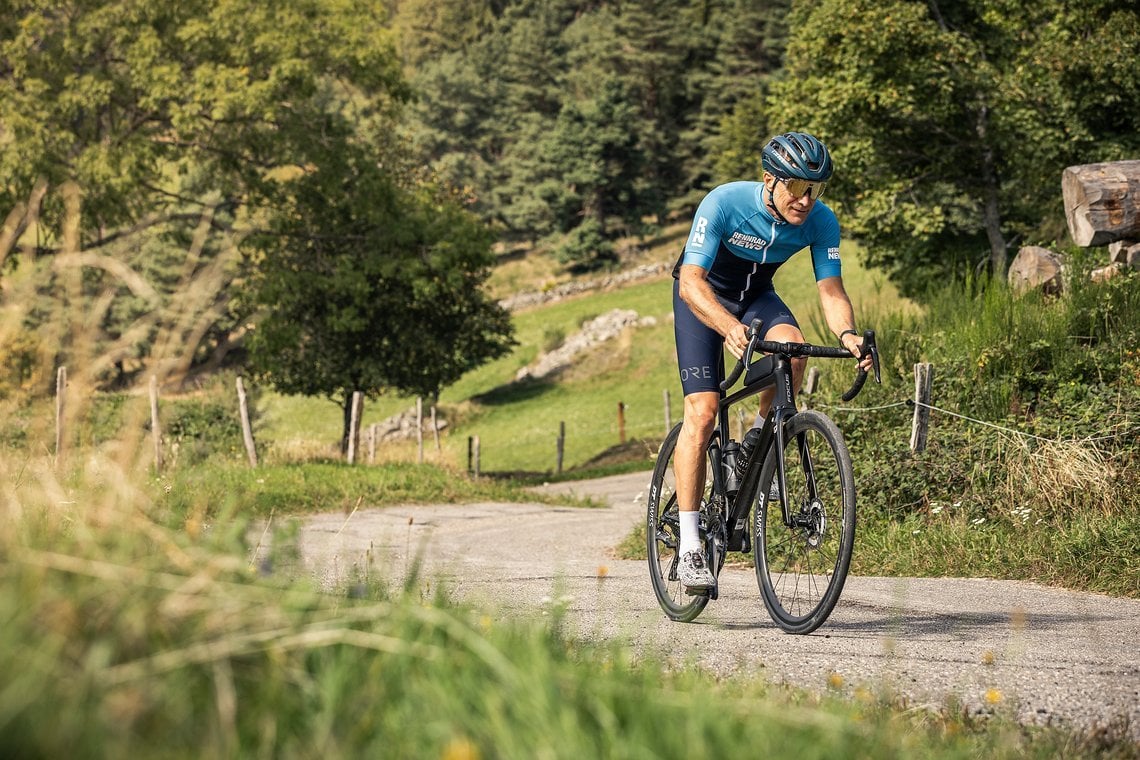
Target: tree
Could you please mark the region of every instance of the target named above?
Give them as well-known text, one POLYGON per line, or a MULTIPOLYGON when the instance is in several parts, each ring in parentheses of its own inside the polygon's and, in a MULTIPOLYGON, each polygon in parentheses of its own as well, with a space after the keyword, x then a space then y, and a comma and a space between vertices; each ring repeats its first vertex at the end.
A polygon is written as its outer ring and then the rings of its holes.
POLYGON ((1003 276, 1010 247, 1024 242, 1050 242, 1062 220, 1059 178, 1065 165, 1118 158, 1140 150, 1140 73, 1132 63, 1140 56, 1140 22, 1133 2, 1102 0, 1077 4, 1056 0, 971 0, 961 3, 852 0, 822 0, 798 5, 793 10, 786 77, 775 90, 768 109, 780 109, 785 119, 815 132, 833 148, 838 168, 829 197, 845 206, 844 226, 867 244, 869 263, 886 267, 905 292, 914 296, 935 278, 972 269, 979 261, 1003 276))
POLYGON ((489 230, 445 192, 428 184, 401 186, 381 168, 375 151, 364 145, 330 140, 320 165, 280 184, 274 198, 283 210, 255 241, 263 252, 255 267, 250 292, 259 312, 250 340, 251 367, 282 393, 318 396, 339 400, 344 411, 343 447, 347 447, 353 393, 359 391, 371 398, 390 390, 436 398, 441 388, 458 379, 464 372, 506 352, 511 344, 510 316, 480 290, 492 264, 489 230))
MULTIPOLYGON (((29 310, 29 331, 69 310, 86 316, 109 368, 100 379, 127 383, 130 374, 121 362, 147 355, 159 335, 175 335, 224 348, 245 317, 231 309, 234 289, 216 285, 217 298, 191 304, 198 310, 187 324, 177 306, 190 303, 176 292, 201 275, 214 273, 230 232, 272 212, 267 201, 281 171, 312 164, 311 140, 332 117, 346 125, 406 95, 388 33, 372 4, 353 0, 288 0, 270 5, 249 0, 192 0, 171 4, 113 0, 88 0, 67 4, 27 0, 0 5, 0 207, 12 209, 10 241, 28 230, 33 256, 54 257, 59 267, 49 267, 41 297, 29 310), (82 267, 81 287, 73 290, 61 286, 59 268, 82 267), (60 231, 66 222, 78 231, 66 248, 60 231), (72 188, 81 201, 67 210, 63 188, 72 188), (357 101, 357 114, 342 110, 349 93, 357 101)), ((71 350, 65 334, 44 344, 50 354, 71 350)))
POLYGON ((645 216, 665 216, 671 198, 686 191, 702 158, 689 127, 706 93, 689 86, 689 73, 706 66, 715 49, 717 2, 694 4, 673 0, 633 0, 629 2, 544 1, 528 0, 509 4, 480 38, 432 62, 420 61, 413 83, 422 96, 411 132, 420 155, 439 173, 471 187, 482 217, 501 226, 506 236, 533 241, 571 236, 554 249, 575 266, 594 258, 605 261, 615 236, 641 232, 645 216))
POLYGON ((759 155, 768 137, 773 133, 796 129, 795 125, 783 123, 783 114, 777 109, 770 120, 765 104, 773 78, 781 69, 787 34, 786 22, 789 0, 779 0, 759 5, 749 0, 732 0, 719 10, 712 23, 721 30, 714 58, 702 71, 700 87, 707 93, 695 124, 703 154, 714 156, 711 168, 708 161, 700 162, 695 180, 704 185, 751 177, 760 177, 759 155))
POLYGON ((425 64, 449 54, 464 50, 488 30, 510 0, 398 0, 392 15, 392 28, 396 31, 405 65, 414 70, 425 64))
POLYGON ((473 201, 471 208, 488 223, 500 218, 494 203, 492 189, 496 187, 497 168, 507 134, 500 109, 502 99, 502 84, 496 77, 480 69, 475 55, 455 52, 423 64, 415 77, 415 98, 401 124, 402 133, 406 136, 408 148, 444 182, 469 193, 473 201))
POLYGON ((559 224, 558 231, 574 233, 558 250, 560 260, 588 270, 613 259, 611 217, 629 225, 638 225, 640 216, 647 209, 638 195, 638 182, 644 159, 639 149, 635 115, 622 85, 616 78, 608 78, 594 99, 582 102, 567 102, 544 146, 543 154, 547 159, 547 179, 534 189, 544 195, 559 224))
MULTIPOLYGON (((404 89, 387 30, 366 2, 320 0, 290 0, 270 6, 255 0, 189 0, 177 3, 141 3, 130 0, 84 0, 64 12, 57 3, 27 0, 0 4, 0 113, 5 137, 0 143, 0 205, 9 210, 27 198, 39 180, 53 188, 72 181, 83 191, 81 234, 85 249, 109 242, 143 219, 155 220, 195 195, 179 178, 195 171, 201 189, 244 200, 274 167, 302 163, 311 126, 323 118, 324 104, 318 94, 331 82, 403 98, 404 89)), ((58 229, 64 203, 58 194, 49 193, 42 220, 48 228, 58 229)))

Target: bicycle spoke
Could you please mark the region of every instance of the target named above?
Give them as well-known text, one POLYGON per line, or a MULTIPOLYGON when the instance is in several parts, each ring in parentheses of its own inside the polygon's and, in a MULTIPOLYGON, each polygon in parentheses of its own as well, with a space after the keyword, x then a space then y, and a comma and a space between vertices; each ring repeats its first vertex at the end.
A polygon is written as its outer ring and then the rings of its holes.
MULTIPOLYGON (((835 424, 816 412, 802 412, 789 421, 784 452, 784 497, 793 514, 794 526, 785 526, 779 502, 764 499, 758 504, 755 525, 757 553, 756 572, 765 603, 775 621, 790 632, 805 633, 821 625, 834 606, 846 576, 854 533, 854 490, 849 458, 835 424)), ((770 456, 761 475, 763 483, 775 470, 776 460, 770 456)))

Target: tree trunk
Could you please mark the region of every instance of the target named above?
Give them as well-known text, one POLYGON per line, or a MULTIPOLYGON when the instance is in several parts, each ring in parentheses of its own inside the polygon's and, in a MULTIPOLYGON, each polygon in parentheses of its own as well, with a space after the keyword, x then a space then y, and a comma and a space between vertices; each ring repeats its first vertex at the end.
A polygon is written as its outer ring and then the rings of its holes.
POLYGON ((988 107, 983 105, 978 112, 976 130, 982 146, 982 187, 984 200, 983 215, 984 227, 990 247, 990 259, 992 272, 998 277, 1005 278, 1008 259, 1006 242, 1001 230, 1001 220, 998 201, 998 183, 993 150, 987 141, 988 123, 988 107))
POLYGON ((1070 166, 1062 172, 1062 191, 1069 232, 1076 244, 1085 247, 1096 247, 1123 240, 1140 240, 1140 160, 1070 166))

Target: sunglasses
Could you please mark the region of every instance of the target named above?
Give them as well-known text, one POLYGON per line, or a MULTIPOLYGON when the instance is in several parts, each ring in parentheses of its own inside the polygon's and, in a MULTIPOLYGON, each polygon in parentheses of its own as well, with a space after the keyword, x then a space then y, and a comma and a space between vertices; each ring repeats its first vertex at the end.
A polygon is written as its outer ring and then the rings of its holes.
POLYGON ((822 196, 827 185, 827 181, 813 181, 795 178, 776 177, 777 181, 785 184, 788 191, 793 197, 798 198, 803 197, 806 193, 813 201, 822 196))

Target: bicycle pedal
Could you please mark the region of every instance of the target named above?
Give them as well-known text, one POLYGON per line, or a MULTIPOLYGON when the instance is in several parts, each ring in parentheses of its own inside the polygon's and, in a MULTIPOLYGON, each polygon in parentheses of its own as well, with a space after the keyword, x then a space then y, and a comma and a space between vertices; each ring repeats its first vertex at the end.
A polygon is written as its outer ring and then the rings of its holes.
POLYGON ((712 588, 692 588, 685 586, 683 588, 686 595, 695 597, 700 596, 708 596, 712 593, 712 588))

